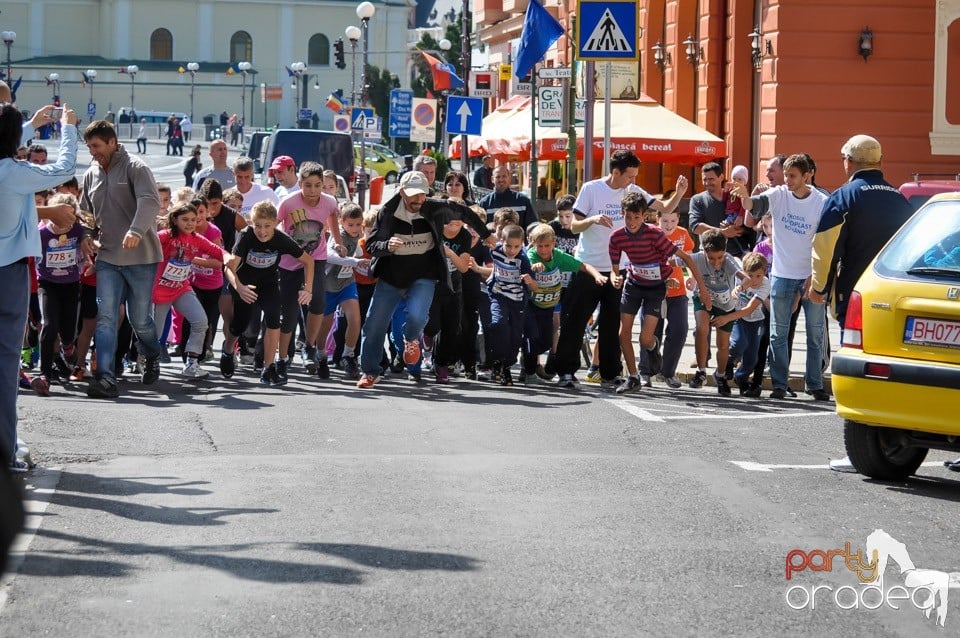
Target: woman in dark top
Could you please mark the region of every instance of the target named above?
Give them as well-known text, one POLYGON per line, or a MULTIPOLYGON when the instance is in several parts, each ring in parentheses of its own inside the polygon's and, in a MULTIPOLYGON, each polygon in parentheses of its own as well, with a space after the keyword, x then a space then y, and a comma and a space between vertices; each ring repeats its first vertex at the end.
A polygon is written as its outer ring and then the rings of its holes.
POLYGON ((193 150, 190 158, 186 162, 183 170, 183 174, 185 178, 185 185, 190 188, 193 185, 195 174, 199 172, 202 167, 202 163, 200 159, 202 150, 200 145, 196 145, 193 150))

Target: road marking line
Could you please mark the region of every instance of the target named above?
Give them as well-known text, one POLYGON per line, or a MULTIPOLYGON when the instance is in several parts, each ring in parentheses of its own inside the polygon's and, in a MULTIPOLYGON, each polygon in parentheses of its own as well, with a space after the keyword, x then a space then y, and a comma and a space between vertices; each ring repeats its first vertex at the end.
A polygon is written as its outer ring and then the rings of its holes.
POLYGON ((43 521, 44 515, 50 502, 50 496, 55 493, 61 473, 60 468, 47 468, 34 474, 32 481, 33 489, 28 490, 28 494, 43 497, 24 499, 24 506, 27 514, 24 528, 15 540, 10 550, 7 572, 0 580, 0 617, 2 615, 7 603, 8 593, 19 570, 26 557, 27 553, 36 533, 43 521))
POLYGON ((758 413, 745 414, 741 413, 735 414, 720 414, 698 413, 687 415, 674 415, 662 417, 667 420, 677 420, 708 416, 710 420, 750 420, 774 418, 806 417, 821 416, 827 416, 836 417, 836 412, 816 411, 799 411, 795 412, 758 413))
POLYGON ((664 418, 659 417, 648 411, 639 407, 634 404, 624 400, 618 400, 607 398, 603 400, 628 413, 642 421, 659 422, 664 422, 664 418))
MULTIPOLYGON (((748 461, 730 461, 734 464, 747 471, 767 472, 771 472, 776 469, 829 469, 829 464, 804 465, 798 464, 765 464, 748 461)), ((923 462, 922 467, 943 467, 942 462, 923 462)))

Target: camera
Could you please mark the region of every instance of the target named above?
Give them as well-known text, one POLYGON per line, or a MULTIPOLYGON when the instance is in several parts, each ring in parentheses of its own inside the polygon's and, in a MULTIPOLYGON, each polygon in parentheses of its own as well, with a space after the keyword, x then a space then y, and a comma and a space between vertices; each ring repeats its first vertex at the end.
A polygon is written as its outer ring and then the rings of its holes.
POLYGON ((49 113, 49 117, 53 120, 60 120, 62 116, 63 109, 58 107, 53 109, 49 113))

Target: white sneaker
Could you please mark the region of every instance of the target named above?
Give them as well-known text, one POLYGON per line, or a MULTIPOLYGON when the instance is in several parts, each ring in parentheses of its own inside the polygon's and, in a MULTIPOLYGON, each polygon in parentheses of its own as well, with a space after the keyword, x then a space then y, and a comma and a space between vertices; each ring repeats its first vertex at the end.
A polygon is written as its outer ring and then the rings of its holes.
POLYGON ((206 378, 209 374, 208 372, 202 369, 198 363, 194 361, 185 365, 181 373, 185 378, 198 379, 206 378))
POLYGON ((682 383, 680 379, 676 376, 669 377, 665 381, 668 386, 673 389, 678 389, 682 387, 682 383))
POLYGON ((652 386, 651 376, 642 374, 640 376, 641 386, 648 388, 652 386))
POLYGON ((848 455, 843 458, 838 460, 830 460, 829 465, 830 469, 837 472, 848 473, 857 473, 857 472, 848 455))

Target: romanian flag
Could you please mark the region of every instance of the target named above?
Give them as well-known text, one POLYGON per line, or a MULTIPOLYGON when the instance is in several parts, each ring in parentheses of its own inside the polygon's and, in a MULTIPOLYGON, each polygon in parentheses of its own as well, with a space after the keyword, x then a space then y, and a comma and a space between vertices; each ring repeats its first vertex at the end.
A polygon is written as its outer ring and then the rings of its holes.
POLYGON ((464 86, 464 81, 455 74, 453 66, 434 57, 423 51, 421 52, 430 67, 433 79, 433 89, 436 91, 455 89, 464 86))
POLYGON ((328 97, 326 102, 326 106, 330 109, 336 113, 340 113, 344 107, 342 101, 336 93, 331 93, 328 97))
POLYGON ((239 71, 237 63, 229 66, 225 73, 227 75, 231 75, 235 74, 239 71))

